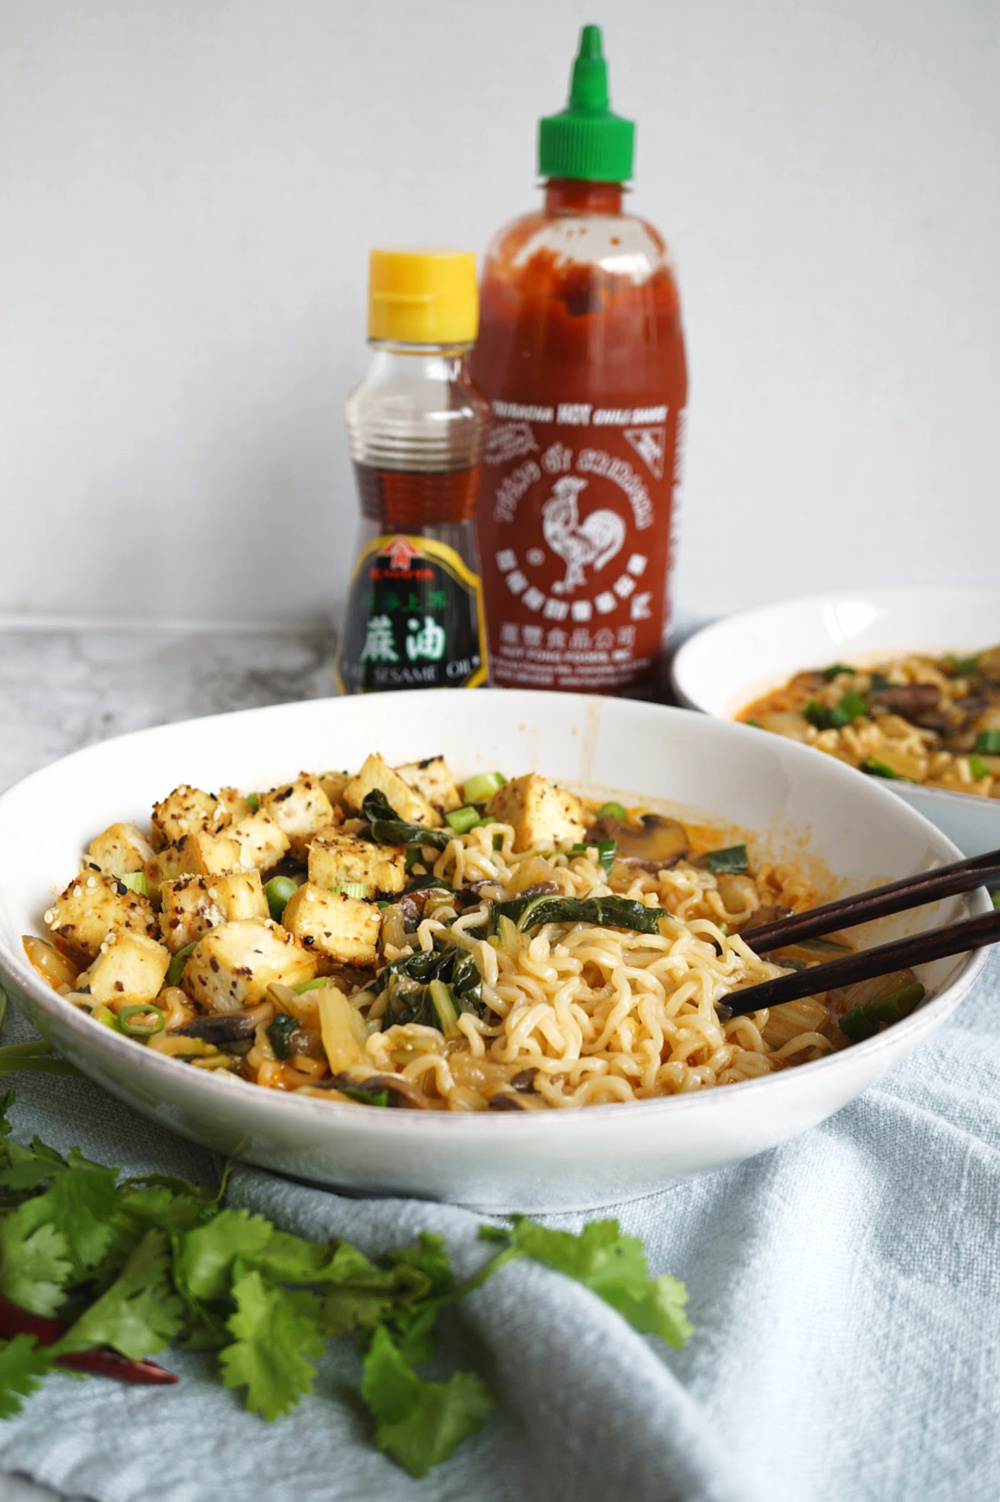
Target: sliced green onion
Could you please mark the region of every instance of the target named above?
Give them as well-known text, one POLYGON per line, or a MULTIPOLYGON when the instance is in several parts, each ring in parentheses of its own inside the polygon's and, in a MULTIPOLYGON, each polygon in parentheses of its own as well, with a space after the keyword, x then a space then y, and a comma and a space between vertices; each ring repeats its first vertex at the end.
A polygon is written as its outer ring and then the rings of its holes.
POLYGON ((862 1041, 875 1035, 883 1024, 891 1024, 909 1015, 924 998, 925 988, 921 983, 913 983, 897 989, 878 999, 858 1005, 840 1019, 840 1028, 852 1042, 862 1041))
POLYGON ((285 1013, 278 1013, 266 1030, 267 1035, 275 1055, 280 1060, 286 1060, 291 1054, 290 1042, 292 1034, 299 1029, 301 1025, 295 1017, 285 1013))
POLYGON ((168 967, 165 980, 168 986, 179 986, 187 960, 197 946, 198 941, 194 941, 179 951, 172 957, 168 967))
POLYGON ((299 984, 292 988, 295 994, 301 994, 310 990, 321 989, 330 985, 330 980, 325 977, 317 977, 306 982, 299 984))
POLYGON ((433 979, 427 984, 428 995, 438 1019, 441 1031, 446 1038, 456 1038, 460 1036, 457 1011, 454 1004, 451 989, 447 984, 437 979, 433 979))
POLYGON ((246 800, 253 812, 258 812, 260 805, 259 795, 255 792, 251 792, 246 795, 246 800))
POLYGON ((492 841, 492 848, 495 850, 501 850, 503 846, 503 836, 498 833, 494 833, 492 841))
POLYGON ((983 754, 1000 754, 1000 728, 981 731, 977 734, 974 751, 983 754))
POLYGON ((983 762, 979 756, 972 754, 969 758, 970 773, 974 780, 979 780, 986 776, 991 775, 991 770, 985 762, 983 762))
POLYGON ((142 895, 148 895, 148 881, 143 871, 118 875, 114 878, 118 883, 135 892, 142 895))
POLYGON ((747 718, 743 723, 750 727, 760 729, 762 728, 761 724, 756 718, 747 718))
POLYGON ((475 775, 466 781, 462 786, 462 795, 466 804, 481 803, 487 801, 506 784, 506 778, 499 772, 489 772, 475 775))
POLYGON ((283 876, 277 876, 267 882, 264 888, 264 892, 272 919, 280 922, 287 904, 298 890, 298 883, 291 878, 283 876))
POLYGON ((706 856, 706 863, 709 869, 717 874, 748 874, 749 866, 748 852, 745 843, 708 852, 706 856))
POLYGON ((332 892, 340 893, 346 896, 357 899, 367 899, 368 889, 365 883, 354 882, 350 882, 342 885, 331 888, 332 892))
POLYGON ((802 712, 805 719, 818 730, 838 729, 849 723, 851 716, 845 711, 839 708, 827 708, 815 700, 809 700, 805 705, 802 712))
POLYGON ((853 667, 839 663, 835 663, 822 670, 823 677, 828 682, 833 681, 836 677, 846 674, 854 675, 857 670, 853 667))
POLYGON ((105 1005, 100 1005, 93 1010, 90 1014, 93 1020, 106 1027, 119 1032, 118 1020, 115 1014, 110 1008, 105 1005))
POLYGON ((868 756, 860 763, 860 770, 870 775, 879 777, 889 780, 911 783, 914 779, 905 776, 895 771, 884 762, 873 756, 868 756))
POLYGON ((614 801, 609 801, 602 805, 597 812, 597 818, 611 817, 622 823, 627 822, 627 812, 624 806, 620 802, 614 801))
POLYGON ((164 1015, 159 1008, 150 1003, 143 1003, 123 1007, 117 1014, 119 1028, 128 1036, 138 1038, 150 1038, 165 1030, 166 1024, 164 1015), (152 1026, 144 1026, 133 1023, 131 1019, 140 1016, 145 1016, 153 1019, 152 1026))
POLYGON ((612 839, 587 843, 576 843, 571 848, 571 853, 587 853, 591 850, 596 850, 598 863, 602 866, 606 874, 610 875, 616 849, 616 840, 612 839))
POLYGON ((1000 909, 1000 886, 992 888, 990 892, 991 899, 994 909, 1000 909))
POLYGON ((468 804, 456 810, 449 812, 445 815, 447 822, 456 833, 461 835, 476 827, 480 821, 479 811, 468 804))
POLYGON ((973 655, 958 659, 954 654, 947 654, 946 658, 955 675, 961 677, 976 675, 979 667, 979 655, 973 655))
POLYGON ((865 715, 868 711, 868 701, 859 693, 853 689, 845 693, 839 704, 840 710, 848 715, 852 720, 865 715))

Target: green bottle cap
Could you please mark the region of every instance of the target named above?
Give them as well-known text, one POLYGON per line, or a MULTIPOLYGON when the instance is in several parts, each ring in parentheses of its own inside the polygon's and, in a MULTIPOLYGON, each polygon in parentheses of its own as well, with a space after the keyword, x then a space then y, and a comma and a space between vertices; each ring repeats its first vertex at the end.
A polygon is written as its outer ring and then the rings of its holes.
POLYGON ((568 105, 561 113, 541 119, 539 123, 539 174, 545 178, 565 178, 604 182, 621 182, 631 178, 633 165, 634 123, 612 113, 609 107, 607 66, 603 53, 601 29, 594 24, 582 27, 578 54, 573 65, 568 105))

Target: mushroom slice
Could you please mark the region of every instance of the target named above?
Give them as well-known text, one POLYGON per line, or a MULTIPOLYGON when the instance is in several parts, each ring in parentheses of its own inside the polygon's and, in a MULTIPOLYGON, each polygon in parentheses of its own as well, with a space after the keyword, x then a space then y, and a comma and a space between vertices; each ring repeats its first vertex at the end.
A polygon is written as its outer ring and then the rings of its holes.
POLYGON ((274 1015, 274 1006, 269 1002, 264 1002, 256 1007, 199 1017, 171 1031, 171 1036, 199 1038, 215 1045, 240 1042, 251 1039, 259 1025, 270 1022, 274 1015))
POLYGON ((651 813, 642 815, 638 826, 624 823, 611 816, 601 817, 588 833, 588 837, 596 841, 611 839, 616 841, 615 859, 652 872, 671 867, 688 854, 690 846, 687 832, 679 821, 668 816, 651 813))

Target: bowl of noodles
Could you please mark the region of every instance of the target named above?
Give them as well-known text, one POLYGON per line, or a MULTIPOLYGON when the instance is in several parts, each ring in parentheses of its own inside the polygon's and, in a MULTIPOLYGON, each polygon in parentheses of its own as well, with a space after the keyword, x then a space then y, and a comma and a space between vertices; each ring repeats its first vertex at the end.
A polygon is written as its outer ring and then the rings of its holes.
MULTIPOLYGON (((282 1173, 354 1191, 438 1198, 494 1210, 586 1209, 651 1192, 674 1178, 736 1162, 815 1124, 848 1102, 943 1022, 980 973, 982 954, 940 961, 907 978, 912 1003, 893 1025, 855 1031, 856 997, 831 993, 743 1018, 728 1018, 725 996, 823 954, 756 954, 741 936, 759 922, 957 858, 950 841, 880 785, 797 743, 689 712, 622 700, 501 690, 438 690, 335 699, 246 711, 134 733, 76 753, 26 779, 0 797, 0 975, 13 1000, 68 1059, 135 1109, 205 1145, 282 1173)), ((834 950, 886 940, 980 911, 987 900, 975 892, 850 932, 834 950)))
POLYGON ((684 705, 795 739, 878 780, 937 824, 969 856, 1000 848, 1000 590, 975 587, 946 586, 842 590, 782 601, 721 619, 696 633, 677 651, 672 670, 675 691, 684 705))

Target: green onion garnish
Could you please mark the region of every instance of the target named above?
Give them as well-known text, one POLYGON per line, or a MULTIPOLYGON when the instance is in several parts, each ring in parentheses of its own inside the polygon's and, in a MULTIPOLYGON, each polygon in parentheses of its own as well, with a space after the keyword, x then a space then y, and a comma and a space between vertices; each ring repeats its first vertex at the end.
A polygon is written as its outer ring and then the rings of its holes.
POLYGON ((867 700, 855 690, 849 690, 843 697, 840 702, 839 708, 853 720, 866 714, 868 710, 867 700))
POLYGON ((251 792, 246 795, 246 800, 253 812, 258 812, 260 805, 259 795, 255 792, 251 792))
POLYGON ((876 1000, 860 1004, 840 1018, 840 1028, 853 1043, 875 1036, 881 1025, 893 1023, 909 1015, 924 998, 925 988, 921 983, 913 983, 897 989, 876 1000))
POLYGON ((461 835, 469 831, 478 825, 480 821, 479 811, 468 804, 458 809, 448 812, 445 816, 448 823, 457 834, 461 835))
POLYGON ((321 989, 329 985, 330 981, 324 977, 317 977, 313 979, 299 984, 292 988, 295 994, 301 994, 310 990, 321 989))
POLYGON ((597 812, 597 819, 608 817, 613 818, 622 823, 627 822, 627 812, 624 806, 620 802, 614 801, 609 801, 602 805, 597 812))
POLYGON ((264 892, 272 919, 280 923, 287 904, 298 890, 298 883, 289 877, 277 876, 267 882, 264 888, 264 892))
POLYGON ((462 795, 466 804, 482 803, 487 801, 506 784, 506 779, 501 772, 488 772, 475 775, 466 781, 462 786, 462 795))
POLYGON ((979 658, 977 654, 958 659, 954 654, 947 654, 946 659, 956 676, 963 677, 977 674, 979 665, 979 658))
POLYGON ((116 1031, 120 1030, 118 1024, 118 1020, 113 1011, 105 1005, 100 1005, 93 1010, 90 1015, 97 1022, 104 1026, 116 1031))
POLYGON ((119 884, 141 895, 148 895, 148 881, 143 871, 118 875, 114 878, 119 884))
POLYGON ((187 960, 197 946, 197 940, 180 949, 171 959, 166 974, 166 984, 170 986, 179 986, 187 960))
POLYGON ((762 728, 761 723, 756 719, 751 717, 742 722, 749 727, 760 729, 762 728))
POLYGON ((706 863, 709 869, 716 873, 746 874, 749 869, 748 852, 745 843, 708 852, 706 856, 706 863))
POLYGON ((900 782, 912 783, 914 780, 894 770, 884 762, 873 756, 868 756, 860 763, 860 770, 866 774, 900 782))
POLYGON ((365 1090, 361 1088, 341 1084, 336 1087, 341 1094, 356 1102, 377 1107, 387 1107, 389 1102, 389 1092, 385 1089, 375 1092, 365 1090))
POLYGON ((501 850, 503 846, 503 836, 498 833, 494 833, 492 841, 492 846, 494 850, 501 850))
POLYGON ((119 1028, 129 1036, 137 1038, 150 1038, 165 1030, 166 1023, 164 1015, 159 1008, 149 1003, 139 1003, 122 1008, 118 1013, 117 1019, 119 1028), (151 1019, 152 1025, 135 1024, 131 1019, 139 1016, 144 1016, 151 1019))
POLYGON ((333 892, 339 893, 352 898, 363 900, 367 898, 368 889, 365 883, 353 882, 349 882, 329 889, 333 892))
POLYGON ((835 663, 822 670, 823 676, 827 682, 833 681, 836 677, 846 674, 854 675, 857 670, 853 667, 839 663, 835 663))
POLYGON ((986 776, 991 775, 991 771, 985 762, 983 762, 979 756, 973 754, 969 756, 969 766, 971 775, 974 780, 979 780, 986 776))
POLYGON ((977 734, 974 749, 975 753, 988 754, 1000 754, 1000 728, 981 731, 977 734))

